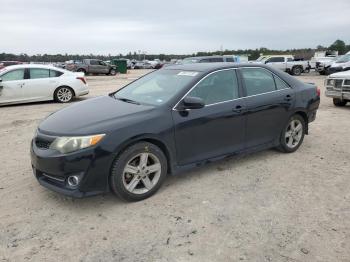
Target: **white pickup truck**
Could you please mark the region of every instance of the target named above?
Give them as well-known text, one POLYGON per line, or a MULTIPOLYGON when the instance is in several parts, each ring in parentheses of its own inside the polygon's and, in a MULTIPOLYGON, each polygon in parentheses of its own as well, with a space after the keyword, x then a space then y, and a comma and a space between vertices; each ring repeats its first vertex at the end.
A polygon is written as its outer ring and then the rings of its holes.
POLYGON ((281 70, 287 72, 292 75, 296 75, 297 76, 304 72, 309 72, 310 70, 310 66, 308 61, 295 61, 293 56, 291 55, 272 55, 268 56, 262 56, 258 58, 255 62, 260 63, 268 64, 268 65, 281 70))
POLYGON ((326 89, 325 94, 328 98, 329 97, 333 98, 333 102, 335 106, 345 106, 349 101, 350 103, 350 71, 343 71, 345 72, 340 72, 329 75, 325 81, 325 85, 326 89))

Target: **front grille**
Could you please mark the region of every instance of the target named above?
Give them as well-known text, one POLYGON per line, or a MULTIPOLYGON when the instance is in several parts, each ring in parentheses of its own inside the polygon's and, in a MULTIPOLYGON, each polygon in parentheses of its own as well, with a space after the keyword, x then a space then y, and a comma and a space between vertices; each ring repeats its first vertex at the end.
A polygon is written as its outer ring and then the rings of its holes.
POLYGON ((336 79, 335 81, 334 88, 341 89, 342 87, 343 80, 341 79, 336 79))
POLYGON ((35 142, 36 146, 41 149, 49 149, 50 146, 52 142, 48 141, 45 141, 40 139, 36 139, 35 142))
POLYGON ((345 86, 347 87, 343 86, 342 91, 346 92, 350 92, 350 86, 345 86))

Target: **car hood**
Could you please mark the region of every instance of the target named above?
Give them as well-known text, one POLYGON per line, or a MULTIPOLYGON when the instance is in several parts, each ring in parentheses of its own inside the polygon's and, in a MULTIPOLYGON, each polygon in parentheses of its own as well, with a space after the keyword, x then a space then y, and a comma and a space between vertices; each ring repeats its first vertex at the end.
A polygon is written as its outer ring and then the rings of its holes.
POLYGON ((50 115, 44 120, 40 124, 38 128, 40 132, 50 135, 85 135, 103 133, 124 127, 130 123, 134 123, 143 119, 148 115, 150 111, 154 110, 154 106, 134 104, 121 101, 109 96, 102 96, 74 104, 56 112, 50 115))
POLYGON ((346 71, 344 71, 336 73, 334 73, 330 75, 329 76, 329 77, 340 78, 350 78, 350 70, 346 71))

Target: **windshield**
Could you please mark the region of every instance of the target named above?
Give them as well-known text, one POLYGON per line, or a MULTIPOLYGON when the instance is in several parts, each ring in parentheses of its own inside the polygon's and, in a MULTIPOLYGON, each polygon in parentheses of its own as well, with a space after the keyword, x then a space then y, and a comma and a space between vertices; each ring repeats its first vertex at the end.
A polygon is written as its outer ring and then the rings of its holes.
POLYGON ((183 64, 187 64, 198 63, 198 59, 194 58, 187 58, 183 59, 181 63, 183 64))
POLYGON ((170 70, 165 70, 161 70, 155 71, 133 82, 115 93, 115 98, 128 102, 148 104, 155 105, 160 105, 165 103, 168 101, 194 79, 199 73, 192 71, 170 70))
POLYGON ((342 63, 349 62, 350 60, 350 54, 346 54, 348 55, 345 55, 340 58, 335 62, 337 63, 342 63))
POLYGON ((268 58, 265 56, 261 56, 255 61, 262 61, 266 59, 268 58))

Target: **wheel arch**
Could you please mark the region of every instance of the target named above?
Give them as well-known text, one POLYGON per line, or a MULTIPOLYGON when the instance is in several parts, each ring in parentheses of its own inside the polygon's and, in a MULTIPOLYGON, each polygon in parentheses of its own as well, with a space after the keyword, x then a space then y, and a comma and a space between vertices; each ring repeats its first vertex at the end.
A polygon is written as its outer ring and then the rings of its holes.
POLYGON ((167 173, 171 174, 173 170, 172 166, 173 158, 169 149, 165 142, 158 138, 151 135, 144 135, 142 136, 134 137, 126 141, 120 146, 116 149, 116 157, 117 157, 124 151, 129 147, 137 143, 143 142, 147 142, 153 144, 161 149, 165 156, 167 161, 167 173))
POLYGON ((57 91, 58 91, 59 88, 64 87, 71 89, 73 93, 73 97, 76 97, 76 93, 74 89, 74 88, 71 87, 67 85, 61 85, 57 87, 56 87, 53 93, 53 98, 55 101, 55 96, 57 91))
POLYGON ((304 111, 299 110, 295 112, 294 115, 299 115, 304 119, 305 123, 305 134, 308 134, 308 128, 309 130, 308 126, 309 122, 308 124, 308 117, 306 112, 304 111))

